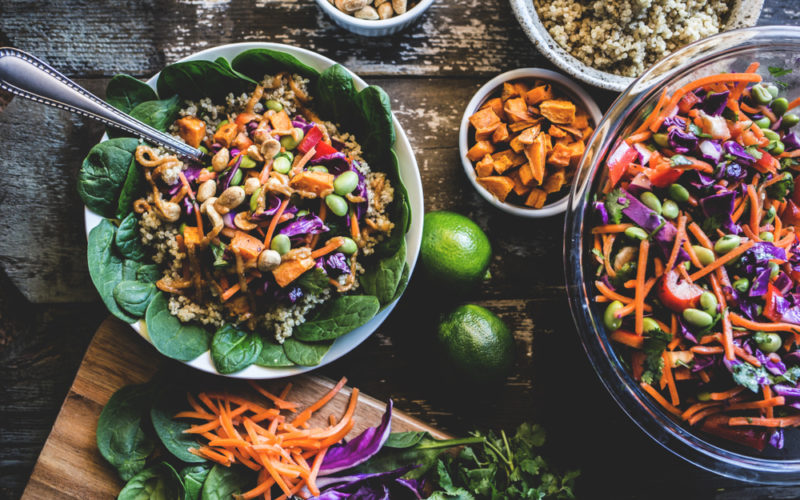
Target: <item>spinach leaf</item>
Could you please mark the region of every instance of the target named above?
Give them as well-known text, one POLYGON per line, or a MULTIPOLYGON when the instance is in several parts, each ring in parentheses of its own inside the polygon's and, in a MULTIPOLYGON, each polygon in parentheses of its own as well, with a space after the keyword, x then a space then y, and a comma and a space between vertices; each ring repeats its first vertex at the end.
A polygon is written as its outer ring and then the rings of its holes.
POLYGON ((283 367, 294 366, 294 363, 288 359, 282 346, 262 336, 262 348, 256 361, 255 362, 256 365, 264 367, 283 367))
POLYGON ((399 175, 399 162, 394 151, 391 149, 389 157, 391 168, 387 169, 387 174, 395 190, 395 196, 389 208, 390 219, 395 225, 390 234, 389 237, 380 242, 375 248, 375 255, 382 257, 391 256, 398 252, 401 245, 410 226, 411 214, 410 204, 407 191, 399 175))
POLYGON ((124 312, 118 305, 114 297, 113 292, 118 283, 123 280, 123 259, 115 252, 114 243, 116 228, 112 222, 107 219, 102 219, 99 225, 91 230, 88 237, 87 250, 87 259, 90 276, 101 298, 108 309, 114 316, 128 323, 132 323, 138 319, 124 312))
POLYGON ((418 444, 423 438, 430 437, 428 433, 423 431, 409 431, 407 432, 391 433, 383 446, 385 448, 392 448, 403 449, 412 447, 418 444))
POLYGON ((358 133, 359 142, 364 150, 364 157, 371 164, 378 164, 384 157, 385 153, 391 149, 396 139, 392 116, 390 99, 384 90, 376 86, 369 86, 360 91, 356 96, 355 101, 363 119, 362 126, 358 133))
POLYGON ((153 394, 152 386, 146 384, 126 386, 115 392, 104 407, 98 420, 96 434, 97 446, 102 456, 117 469, 122 479, 127 481, 144 469, 147 457, 152 453, 155 447, 154 441, 146 435, 142 427, 142 421, 146 416, 146 412, 153 394))
POLYGON ((230 467, 224 467, 220 465, 215 465, 208 474, 203 485, 201 499, 204 500, 230 500, 234 494, 240 494, 255 485, 255 476, 248 470, 241 467, 234 466, 230 467))
POLYGON ((155 264, 142 264, 137 270, 135 276, 135 280, 141 282, 154 283, 160 279, 162 274, 157 265, 155 264))
POLYGON ((390 303, 395 301, 399 299, 405 290, 408 284, 410 276, 410 268, 407 262, 406 262, 403 268, 400 281, 396 290, 394 296, 391 300, 390 303))
POLYGON ((345 68, 339 64, 335 64, 322 72, 317 83, 318 105, 322 114, 334 117, 334 119, 347 129, 353 129, 355 125, 353 121, 358 115, 352 112, 357 92, 351 76, 345 68))
POLYGON ((266 49, 251 49, 237 55, 233 60, 231 64, 232 68, 240 72, 257 81, 261 81, 264 76, 268 74, 274 74, 284 71, 289 71, 293 73, 297 73, 309 79, 314 80, 319 77, 319 72, 315 69, 303 63, 293 56, 283 52, 266 49))
POLYGON ((180 107, 179 96, 175 95, 170 98, 162 100, 147 101, 136 106, 130 113, 131 116, 161 131, 166 131, 173 122, 178 118, 180 107))
POLYGON ((156 291, 156 287, 151 283, 144 283, 136 281, 120 281, 113 290, 113 297, 122 310, 138 319, 144 317, 147 307, 156 291))
POLYGON ((365 292, 378 298, 381 306, 384 307, 390 303, 394 298, 402 277, 404 269, 406 269, 406 253, 405 240, 401 238, 401 245, 395 254, 389 257, 381 258, 374 260, 367 265, 365 273, 361 275, 360 282, 365 292))
MULTIPOLYGON (((335 339, 366 323, 379 311, 380 303, 376 297, 367 295, 342 295, 324 304, 309 318, 303 323, 295 328, 292 338, 302 341, 315 342, 335 339)), ((288 358, 299 364, 304 364, 297 361, 287 352, 288 358)))
POLYGON ((123 257, 137 261, 143 260, 145 256, 145 250, 142 244, 139 229, 138 219, 132 212, 121 221, 116 233, 115 240, 117 248, 123 257))
POLYGON ((144 193, 145 181, 144 173, 135 160, 135 158, 132 158, 118 199, 116 216, 121 219, 131 213, 133 202, 144 193))
POLYGON ((145 83, 135 78, 125 74, 117 74, 111 79, 106 88, 106 102, 124 113, 128 113, 142 102, 159 99, 153 89, 145 83))
MULTIPOLYGON (((218 64, 237 76, 245 80, 250 78, 246 75, 233 69, 230 62, 224 57, 220 56, 214 62, 218 64)), ((256 81, 260 81, 264 75, 255 78, 256 81)))
POLYGON ((332 342, 322 342, 308 343, 300 341, 293 337, 289 337, 283 342, 283 347, 286 357, 295 364, 303 366, 316 366, 320 363, 332 344, 332 342))
POLYGON ((117 214, 118 200, 123 185, 134 157, 135 150, 139 143, 138 139, 130 138, 118 138, 105 141, 94 146, 84 160, 78 175, 77 189, 81 198, 89 209, 98 214, 108 217, 113 217, 117 214))
POLYGON ((124 281, 136 281, 136 276, 140 268, 143 264, 140 262, 130 259, 124 259, 122 267, 121 280, 124 281))
POLYGON ((323 269, 315 267, 310 270, 302 274, 296 281, 297 285, 305 292, 311 294, 320 294, 331 287, 330 285, 328 276, 323 269))
POLYGON ((155 348, 168 357, 182 361, 191 361, 209 349, 211 333, 201 326, 189 323, 183 323, 169 312, 167 295, 162 292, 157 292, 148 306, 145 317, 149 337, 155 348))
POLYGON ((162 462, 161 464, 144 470, 129 480, 128 482, 120 492, 118 496, 118 500, 184 500, 184 489, 183 484, 175 469, 166 462, 162 462))
POLYGON ((191 421, 173 419, 173 415, 181 411, 185 403, 185 398, 177 387, 166 387, 158 396, 155 403, 150 411, 150 416, 153 427, 157 435, 166 449, 181 461, 189 463, 203 463, 207 460, 187 451, 191 447, 198 447, 193 435, 182 432, 191 427, 191 421))
POLYGON ((157 81, 157 88, 159 96, 163 98, 169 96, 178 95, 181 99, 197 100, 208 97, 217 102, 223 101, 227 95, 231 92, 235 95, 252 90, 257 82, 248 78, 243 78, 226 67, 212 61, 202 60, 195 60, 169 65, 162 70, 157 81))
POLYGON ((253 364, 258 358, 262 348, 261 338, 255 333, 242 331, 229 324, 225 324, 215 332, 211 345, 211 357, 218 372, 222 374, 228 374, 237 372, 253 364))
POLYGON ((212 466, 208 463, 203 463, 205 464, 194 465, 183 468, 180 472, 179 475, 182 479, 185 491, 185 500, 200 500, 200 497, 203 484, 210 471, 212 466))

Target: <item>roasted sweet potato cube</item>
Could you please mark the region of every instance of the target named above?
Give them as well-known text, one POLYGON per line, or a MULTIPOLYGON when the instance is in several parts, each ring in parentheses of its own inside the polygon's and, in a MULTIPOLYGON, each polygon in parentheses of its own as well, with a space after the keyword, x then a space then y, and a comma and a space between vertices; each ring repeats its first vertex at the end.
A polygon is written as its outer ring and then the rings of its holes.
POLYGON ((501 100, 504 102, 511 98, 518 97, 519 94, 513 84, 509 82, 504 82, 502 91, 501 96, 501 100))
POLYGON ((480 160, 488 154, 492 154, 495 150, 494 146, 490 142, 486 141, 477 141, 467 153, 467 157, 470 161, 475 162, 480 160))
POLYGON ((543 137, 542 138, 544 142, 545 148, 545 152, 548 153, 553 149, 553 145, 552 140, 549 134, 544 133, 540 133, 542 134, 538 134, 543 137))
POLYGON ((569 125, 577 129, 583 129, 589 126, 589 115, 585 110, 581 109, 577 109, 574 119, 572 121, 569 125))
POLYGON ((279 112, 274 114, 269 117, 270 122, 273 128, 278 131, 287 131, 292 129, 292 123, 290 117, 284 109, 279 112))
POLYGON ((539 107, 541 114, 551 122, 561 124, 568 124, 572 122, 575 117, 576 109, 575 104, 570 101, 557 99, 553 99, 542 102, 539 107))
POLYGON ((559 127, 553 124, 552 123, 548 130, 548 132, 550 136, 558 139, 559 138, 563 138, 567 136, 567 135, 566 131, 559 127))
POLYGON ((583 141, 576 141, 569 145, 571 153, 570 165, 576 168, 582 156, 585 151, 585 146, 583 141))
POLYGON ((213 136, 213 141, 220 144, 224 147, 230 147, 236 137, 238 133, 237 129, 237 125, 234 123, 228 123, 219 127, 213 136))
POLYGON ((535 138, 540 132, 540 125, 535 125, 537 126, 530 127, 522 131, 520 134, 510 141, 510 146, 514 151, 519 153, 522 152, 525 146, 532 144, 535 138))
POLYGON ((591 126, 587 127, 588 128, 583 129, 583 134, 582 139, 583 141, 587 141, 588 139, 592 134, 594 130, 591 126))
POLYGON ((521 165, 526 162, 526 157, 522 154, 515 153, 514 151, 508 149, 496 153, 492 155, 493 160, 496 164, 499 162, 506 162, 510 165, 506 168, 512 168, 521 165))
POLYGON ((559 142, 554 147, 552 151, 547 158, 547 163, 559 167, 565 167, 569 166, 572 152, 569 146, 559 142))
POLYGON ((480 161, 476 163, 475 168, 477 177, 484 177, 492 175, 494 168, 494 161, 491 155, 487 154, 480 161))
POLYGON ((487 100, 481 107, 481 109, 487 108, 491 108, 494 112, 501 120, 505 120, 505 115, 503 109, 503 101, 501 98, 498 97, 487 100))
POLYGON ((186 116, 176 121, 176 124, 179 128, 179 135, 186 143, 195 148, 197 148, 205 137, 206 131, 206 125, 204 121, 192 116, 186 116))
POLYGON ((499 143, 508 141, 509 137, 509 133, 507 125, 505 123, 501 123, 494 131, 492 135, 492 143, 499 143))
POLYGON ((497 173, 502 175, 505 171, 512 167, 511 160, 506 156, 502 156, 493 162, 493 168, 497 173))
POLYGON ((517 195, 521 197, 526 196, 529 192, 531 188, 525 185, 522 181, 520 177, 519 169, 514 169, 505 174, 514 182, 513 192, 517 195))
POLYGON ((537 188, 533 188, 525 201, 525 205, 537 209, 542 208, 544 205, 546 200, 547 194, 544 190, 537 188))
POLYGON ((304 259, 290 260, 282 263, 272 271, 276 282, 281 288, 285 287, 304 273, 314 267, 316 262, 314 259, 308 258, 304 259))
MULTIPOLYGON (((544 177, 546 158, 546 141, 547 135, 542 133, 537 136, 532 144, 525 147, 525 155, 528 160, 527 166, 529 166, 532 179, 536 184, 541 185, 544 177)), ((521 176, 524 182, 526 178, 521 171, 521 176)), ((526 185, 530 185, 528 182, 526 185)))
POLYGON ((490 177, 477 178, 477 182, 495 196, 501 202, 505 200, 513 188, 514 184, 513 180, 505 176, 490 176, 490 177))
POLYGON ((477 141, 486 140, 490 137, 495 129, 500 125, 501 121, 499 117, 495 113, 491 107, 481 109, 472 115, 469 119, 470 122, 476 131, 475 137, 477 141))
POLYGON ((508 127, 511 133, 516 133, 521 131, 532 126, 539 125, 542 121, 541 117, 540 119, 536 119, 518 122, 512 123, 508 125, 508 127))
POLYGON ((515 122, 531 120, 532 118, 527 109, 527 106, 524 99, 520 97, 511 98, 505 101, 504 110, 506 115, 510 121, 515 122))
POLYGON ((334 175, 326 172, 302 171, 290 179, 289 186, 298 190, 313 193, 320 197, 324 197, 333 192, 334 188, 333 184, 334 180, 334 175))
POLYGON ((521 166, 518 170, 518 173, 521 183, 527 187, 529 187, 536 183, 533 174, 533 169, 529 161, 521 166))
POLYGON ((547 177, 543 183, 542 188, 546 193, 554 193, 560 191, 565 183, 566 176, 564 169, 554 171, 547 177))
POLYGON ((543 85, 537 86, 525 94, 525 98, 527 103, 531 106, 535 106, 544 101, 549 100, 554 98, 551 85, 547 84, 543 85))
POLYGON ((530 87, 524 82, 519 81, 521 82, 516 82, 513 84, 515 89, 519 96, 523 97, 527 94, 530 89, 530 87))

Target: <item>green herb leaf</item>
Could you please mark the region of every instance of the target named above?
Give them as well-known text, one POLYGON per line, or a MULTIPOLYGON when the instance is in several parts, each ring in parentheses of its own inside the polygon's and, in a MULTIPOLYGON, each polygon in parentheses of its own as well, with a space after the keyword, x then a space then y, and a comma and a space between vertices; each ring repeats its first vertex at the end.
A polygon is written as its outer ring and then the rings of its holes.
POLYGON ((659 329, 647 333, 644 337, 643 351, 646 355, 644 362, 644 371, 642 375, 642 381, 649 384, 660 379, 664 367, 664 363, 662 355, 668 344, 672 339, 672 335, 659 329))
POLYGON ((670 164, 672 167, 681 166, 685 166, 692 165, 692 161, 686 157, 677 153, 670 158, 670 164))
POLYGON ((771 76, 776 78, 779 77, 784 76, 793 72, 793 70, 791 69, 782 68, 774 66, 770 66, 769 65, 768 70, 771 76))
POLYGON ((630 205, 630 202, 621 190, 622 189, 618 188, 609 193, 609 194, 606 198, 604 203, 609 216, 609 223, 613 224, 617 224, 621 223, 623 214, 622 210, 626 208, 630 205), (618 202, 620 199, 624 200, 623 203, 618 202))

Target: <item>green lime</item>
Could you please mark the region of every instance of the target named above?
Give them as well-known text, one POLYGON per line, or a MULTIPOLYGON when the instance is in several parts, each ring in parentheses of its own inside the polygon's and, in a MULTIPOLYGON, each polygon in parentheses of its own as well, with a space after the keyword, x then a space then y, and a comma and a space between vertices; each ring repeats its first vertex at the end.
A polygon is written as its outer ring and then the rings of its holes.
POLYGON ((503 380, 510 370, 514 361, 514 339, 508 327, 497 315, 479 305, 462 305, 442 318, 437 330, 437 340, 448 363, 458 375, 469 377, 472 380, 482 382, 495 382, 503 380))
POLYGON ((468 218, 456 213, 445 211, 427 213, 424 218, 422 242, 420 252, 421 261, 429 276, 437 282, 455 290, 463 290, 476 284, 485 278, 491 258, 491 245, 486 235, 477 224, 468 218))

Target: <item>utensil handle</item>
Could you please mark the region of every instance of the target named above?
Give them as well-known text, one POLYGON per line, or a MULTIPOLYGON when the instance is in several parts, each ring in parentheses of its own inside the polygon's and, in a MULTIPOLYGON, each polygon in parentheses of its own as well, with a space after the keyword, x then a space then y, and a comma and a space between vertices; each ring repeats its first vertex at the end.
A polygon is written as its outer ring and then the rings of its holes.
POLYGON ((4 47, 0 49, 0 88, 18 96, 85 116, 122 130, 164 147, 182 156, 200 161, 206 156, 203 152, 184 143, 124 113, 103 101, 41 60, 27 53, 14 48, 4 47))

